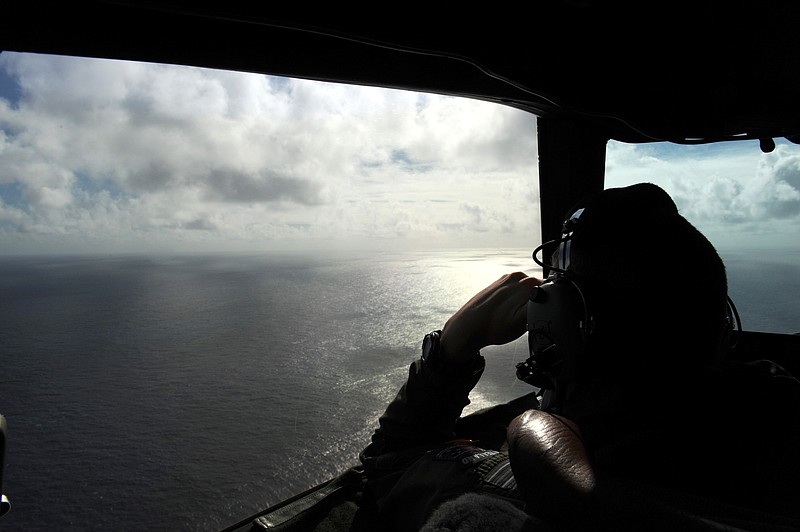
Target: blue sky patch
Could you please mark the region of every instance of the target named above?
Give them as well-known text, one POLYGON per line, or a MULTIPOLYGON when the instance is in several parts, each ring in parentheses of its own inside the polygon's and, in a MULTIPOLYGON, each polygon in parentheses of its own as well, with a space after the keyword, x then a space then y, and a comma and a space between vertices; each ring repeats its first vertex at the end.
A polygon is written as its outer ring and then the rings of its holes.
POLYGON ((19 103, 22 99, 23 93, 22 89, 16 78, 11 76, 1 64, 0 66, 0 97, 10 103, 12 108, 18 108, 19 103))
POLYGON ((27 203, 24 196, 23 188, 20 183, 16 182, 1 184, 0 182, 0 197, 5 204, 16 208, 25 210, 27 207, 27 203))

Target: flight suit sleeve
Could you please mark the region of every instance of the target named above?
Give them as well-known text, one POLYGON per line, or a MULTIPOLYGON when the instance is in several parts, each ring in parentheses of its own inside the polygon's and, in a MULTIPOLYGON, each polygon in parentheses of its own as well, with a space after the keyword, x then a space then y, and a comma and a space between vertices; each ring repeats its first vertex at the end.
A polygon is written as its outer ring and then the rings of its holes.
POLYGON ((470 404, 468 396, 479 380, 485 367, 485 359, 479 354, 471 362, 459 368, 435 369, 418 359, 410 366, 407 380, 379 420, 379 427, 373 435, 371 443, 362 453, 362 462, 366 459, 387 453, 393 453, 415 448, 433 445, 453 439, 455 425, 465 407, 470 404))

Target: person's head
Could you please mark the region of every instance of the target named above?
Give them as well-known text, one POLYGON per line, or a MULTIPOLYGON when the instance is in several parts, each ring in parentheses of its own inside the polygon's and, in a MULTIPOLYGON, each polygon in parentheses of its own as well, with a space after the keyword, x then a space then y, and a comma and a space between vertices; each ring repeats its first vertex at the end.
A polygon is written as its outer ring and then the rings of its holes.
POLYGON ((568 271, 585 296, 593 321, 584 367, 585 371, 598 375, 617 378, 672 378, 718 364, 722 355, 726 332, 729 328, 727 317, 727 283, 724 265, 711 243, 680 214, 674 202, 664 190, 652 184, 640 184, 632 186, 605 190, 580 202, 572 211, 583 208, 570 238, 568 271))

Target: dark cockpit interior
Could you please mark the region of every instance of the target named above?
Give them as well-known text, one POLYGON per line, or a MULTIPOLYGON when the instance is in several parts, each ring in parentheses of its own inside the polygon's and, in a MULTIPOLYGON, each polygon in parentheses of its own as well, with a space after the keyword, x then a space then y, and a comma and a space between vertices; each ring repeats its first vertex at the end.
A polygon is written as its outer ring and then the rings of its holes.
MULTIPOLYGON (((603 188, 606 142, 699 144, 735 140, 759 140, 763 151, 772 151, 777 138, 800 144, 800 4, 794 0, 611 1, 589 0, 551 0, 524 5, 410 4, 346 6, 328 3, 313 5, 245 1, 3 0, 0 4, 0 51, 36 53, 175 64, 433 93, 479 99, 526 111, 537 115, 542 242, 559 235, 565 210, 580 197, 603 188)), ((743 333, 740 350, 743 359, 768 350, 778 362, 797 374, 799 335, 743 333)), ((310 492, 321 499, 338 490, 349 493, 354 477, 349 476, 327 490, 310 492)))

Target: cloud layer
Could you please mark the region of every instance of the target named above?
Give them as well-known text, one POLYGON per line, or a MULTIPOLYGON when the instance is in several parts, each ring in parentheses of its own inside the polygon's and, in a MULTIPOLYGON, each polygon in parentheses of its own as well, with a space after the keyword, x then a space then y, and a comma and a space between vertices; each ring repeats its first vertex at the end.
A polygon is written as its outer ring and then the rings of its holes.
POLYGON ((529 244, 537 235, 535 117, 515 110, 472 100, 183 67, 5 53, 0 58, 5 81, 0 98, 0 239, 6 251, 28 251, 51 246, 85 250, 194 249, 263 249, 301 242, 327 242, 398 245, 428 242, 459 245, 494 242, 529 244))
POLYGON ((663 145, 635 146, 612 143, 608 151, 608 166, 609 186, 619 186, 641 181, 649 181, 660 185, 671 194, 683 215, 709 236, 711 240, 727 247, 777 245, 800 248, 796 235, 800 229, 800 147, 785 141, 780 141, 772 153, 762 153, 756 141, 740 141, 715 146, 671 147, 663 145))
MULTIPOLYGON (((361 247, 532 246, 539 240, 535 116, 495 104, 457 98, 184 67, 23 54, 4 53, 0 55, 0 246, 4 252, 186 250, 259 250, 287 247, 352 246, 361 247)), ((674 197, 682 212, 713 239, 730 244, 790 241, 800 228, 800 148, 784 141, 771 154, 762 154, 755 143, 738 142, 727 145, 689 148, 662 144, 629 146, 610 142, 607 157, 609 187, 648 180, 662 185, 674 197)))

